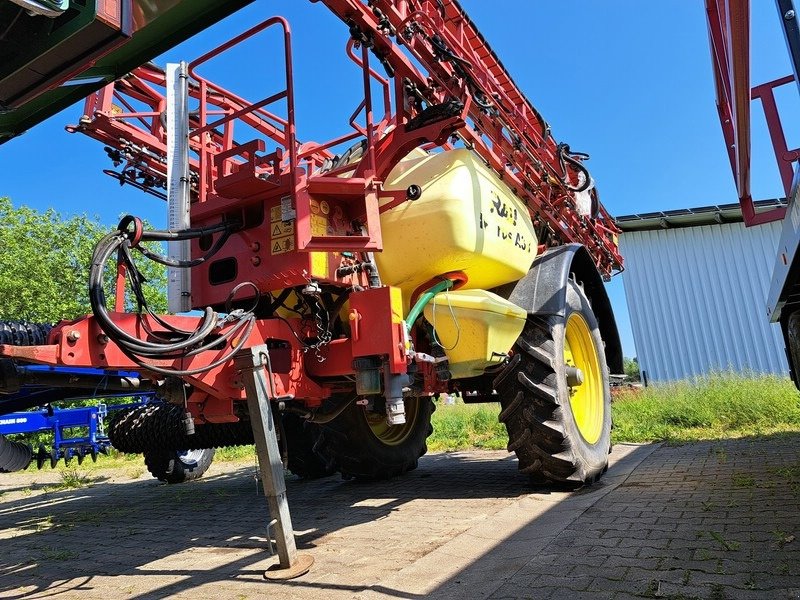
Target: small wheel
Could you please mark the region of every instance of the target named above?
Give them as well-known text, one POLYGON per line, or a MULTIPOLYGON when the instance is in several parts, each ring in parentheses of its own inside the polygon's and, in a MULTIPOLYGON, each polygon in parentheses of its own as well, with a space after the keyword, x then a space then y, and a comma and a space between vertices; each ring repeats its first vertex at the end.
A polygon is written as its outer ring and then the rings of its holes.
POLYGON ((494 385, 501 399, 502 410, 499 419, 505 424, 509 434, 508 450, 517 453, 520 470, 531 476, 535 483, 556 483, 577 486, 594 482, 607 470, 611 428, 611 400, 607 363, 597 321, 587 298, 578 284, 570 279, 567 286, 565 316, 531 316, 514 348, 514 355, 509 365, 495 380, 494 385))
POLYGON ((210 466, 213 460, 215 449, 208 449, 177 451, 149 451, 144 453, 145 464, 152 475, 159 480, 172 484, 194 480, 200 478, 210 466))
POLYGON ((320 435, 314 450, 339 469, 343 476, 366 480, 386 479, 417 468, 419 458, 427 452, 426 438, 432 433, 431 415, 435 408, 431 399, 424 395, 423 397, 405 399, 406 424, 389 426, 383 414, 367 410, 362 406, 353 404, 336 419, 320 428, 320 435))

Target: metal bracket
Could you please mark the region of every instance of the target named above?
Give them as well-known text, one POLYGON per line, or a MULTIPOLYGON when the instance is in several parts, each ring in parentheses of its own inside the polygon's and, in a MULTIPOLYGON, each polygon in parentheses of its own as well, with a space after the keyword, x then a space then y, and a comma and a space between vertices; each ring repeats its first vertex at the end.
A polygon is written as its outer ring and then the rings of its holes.
POLYGON ((264 493, 267 499, 271 518, 275 521, 274 528, 279 559, 279 563, 269 568, 264 574, 266 579, 284 580, 298 577, 308 572, 313 564, 313 556, 298 554, 287 499, 283 465, 270 403, 269 388, 267 384, 265 367, 267 363, 269 350, 266 345, 260 345, 239 353, 236 359, 237 366, 241 371, 246 391, 248 408, 255 442, 264 493))

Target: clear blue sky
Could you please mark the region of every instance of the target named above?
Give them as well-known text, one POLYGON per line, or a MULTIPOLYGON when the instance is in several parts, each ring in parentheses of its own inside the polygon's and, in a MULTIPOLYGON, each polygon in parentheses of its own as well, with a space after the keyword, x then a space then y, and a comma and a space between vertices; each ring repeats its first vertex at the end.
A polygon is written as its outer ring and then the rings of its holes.
MULTIPOLYGON (((609 212, 617 215, 733 202, 737 200, 716 112, 703 2, 685 0, 668 2, 564 0, 460 0, 523 91, 549 121, 556 138, 592 155, 589 165, 609 212)), ((100 171, 111 166, 98 142, 64 132, 64 125, 78 121, 82 105, 74 106, 0 148, 0 194, 39 209, 54 207, 64 213, 87 212, 112 226, 122 212, 142 215, 158 226, 165 224, 165 204, 136 190, 122 188, 100 171)), ((286 16, 293 26, 298 120, 300 139, 327 140, 345 131, 347 118, 358 101, 360 75, 343 55, 348 29, 321 5, 302 0, 260 0, 166 54, 158 62, 189 60, 274 13, 286 16)), ((753 2, 752 76, 754 84, 789 74, 790 68, 773 1, 753 2)), ((268 51, 271 44, 263 42, 213 67, 220 83, 255 100, 276 90, 269 77, 281 75, 268 51)), ((754 105, 754 197, 769 198, 783 195, 762 120, 754 105)), ((636 355, 620 277, 609 285, 626 356, 636 355)), ((795 88, 788 86, 778 98, 784 113, 800 114, 795 88)), ((790 147, 800 145, 795 127, 786 127, 790 147)))

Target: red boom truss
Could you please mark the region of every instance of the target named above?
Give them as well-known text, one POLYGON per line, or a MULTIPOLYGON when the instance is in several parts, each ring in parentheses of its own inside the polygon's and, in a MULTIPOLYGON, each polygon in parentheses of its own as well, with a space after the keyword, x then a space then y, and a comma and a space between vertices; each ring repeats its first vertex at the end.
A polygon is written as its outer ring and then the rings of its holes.
POLYGON ((788 149, 774 94, 776 88, 791 83, 796 79, 792 75, 761 84, 751 89, 750 68, 750 0, 705 0, 719 116, 744 220, 747 225, 755 225, 783 219, 787 209, 780 207, 756 214, 751 191, 751 100, 760 100, 786 196, 790 195, 793 176, 793 162, 800 158, 800 149, 788 149))
MULTIPOLYGON (((380 249, 377 198, 392 195, 381 191, 382 181, 399 160, 413 148, 426 145, 447 147, 459 142, 474 150, 528 204, 543 241, 550 245, 577 242, 586 246, 605 278, 623 266, 616 242, 617 228, 592 191, 596 206, 590 217, 577 212, 574 188, 581 184, 579 162, 585 155, 571 154, 567 145, 557 143, 544 119, 527 99, 456 1, 379 0, 366 4, 359 0, 323 0, 324 4, 349 26, 353 39, 347 51, 363 69, 365 98, 350 121, 355 131, 324 144, 300 144, 295 141, 290 29, 283 19, 271 18, 190 64, 190 72, 197 83, 190 92, 199 101, 199 111, 194 120, 191 138, 197 157, 191 163, 199 203, 214 195, 235 198, 246 180, 260 177, 266 186, 289 177, 297 212, 298 250, 380 249), (247 38, 273 25, 283 27, 285 40, 286 86, 284 91, 253 104, 212 84, 197 73, 197 67, 247 38), (316 195, 346 195, 363 204, 367 233, 338 240, 314 236, 308 227, 309 203, 316 195), (365 153, 350 177, 342 179, 335 170, 319 174, 319 167, 333 157, 328 149, 357 138, 366 138, 365 153), (234 121, 242 121, 279 147, 266 157, 257 155, 263 142, 234 143, 234 121), (370 78, 382 86, 383 117, 374 117, 370 78), (280 117, 266 109, 280 100, 288 103, 288 113, 280 117), (384 77, 370 66, 370 54, 377 58, 392 78, 384 77), (366 124, 358 125, 354 117, 362 111, 366 124)), ((81 130, 116 148, 122 139, 131 166, 141 171, 138 183, 164 181, 165 136, 161 119, 165 106, 164 95, 152 86, 165 84, 162 72, 147 65, 88 99, 81 130), (150 106, 151 111, 136 111, 124 100, 127 95, 150 106)))

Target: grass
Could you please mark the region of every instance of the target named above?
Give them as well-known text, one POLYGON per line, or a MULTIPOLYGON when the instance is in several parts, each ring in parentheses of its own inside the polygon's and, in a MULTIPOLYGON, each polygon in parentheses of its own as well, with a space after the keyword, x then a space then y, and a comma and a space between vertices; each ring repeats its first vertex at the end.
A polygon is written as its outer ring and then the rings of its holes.
POLYGON ((54 489, 78 489, 86 486, 90 484, 92 480, 88 473, 80 471, 76 468, 66 468, 61 473, 61 482, 51 487, 54 489))
MULTIPOLYGON (((698 440, 713 440, 800 430, 800 395, 789 379, 769 376, 747 376, 727 373, 714 375, 707 378, 616 393, 612 407, 615 427, 611 435, 614 442, 638 442, 661 441, 680 443, 698 440)), ((448 405, 438 402, 432 420, 434 432, 428 440, 429 451, 451 451, 471 449, 504 449, 508 441, 504 425, 498 422, 499 404, 465 404, 458 399, 455 405, 448 405)), ((141 455, 124 455, 111 450, 109 457, 100 457, 95 465, 89 460, 84 461, 81 474, 74 467, 74 462, 67 468, 62 460, 58 468, 63 473, 59 488, 81 487, 90 481, 86 473, 98 469, 126 469, 131 479, 136 479, 145 473, 141 455)), ((255 463, 255 449, 250 446, 217 449, 215 462, 255 463)), ((800 488, 800 463, 779 473, 794 487, 800 488)), ((735 485, 747 488, 752 482, 736 480, 735 485)), ((721 462, 725 460, 724 450, 715 449, 721 462)))
POLYGON ((507 444, 507 433, 504 425, 498 422, 499 404, 464 404, 460 401, 453 405, 437 404, 437 409, 432 418, 434 432, 428 440, 428 446, 430 451, 451 451, 475 448, 486 449, 504 449, 507 444))
POLYGON ((800 394, 789 379, 770 376, 749 376, 726 373, 717 374, 691 382, 681 382, 622 392, 616 395, 613 406, 614 424, 613 439, 617 442, 644 442, 662 440, 679 443, 698 440, 711 440, 800 430, 800 394))

